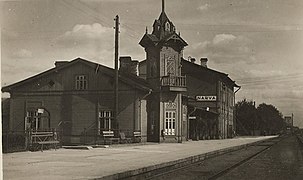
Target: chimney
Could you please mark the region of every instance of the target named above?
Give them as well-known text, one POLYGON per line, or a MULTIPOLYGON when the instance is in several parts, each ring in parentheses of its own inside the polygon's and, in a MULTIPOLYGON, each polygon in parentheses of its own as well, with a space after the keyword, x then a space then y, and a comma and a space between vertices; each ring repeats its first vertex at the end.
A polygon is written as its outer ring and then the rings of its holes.
POLYGON ((70 62, 68 61, 55 61, 55 67, 59 67, 68 63, 70 62))
POLYGON ((119 58, 120 64, 119 71, 129 73, 131 73, 135 75, 138 75, 138 71, 139 61, 133 61, 130 56, 123 56, 119 58))
POLYGON ((195 63, 196 59, 194 58, 190 58, 191 63, 195 63))
POLYGON ((137 76, 139 75, 139 61, 135 60, 134 59, 131 63, 130 70, 129 72, 137 76))
POLYGON ((206 58, 202 58, 200 59, 201 65, 201 66, 207 68, 207 63, 208 59, 206 58))

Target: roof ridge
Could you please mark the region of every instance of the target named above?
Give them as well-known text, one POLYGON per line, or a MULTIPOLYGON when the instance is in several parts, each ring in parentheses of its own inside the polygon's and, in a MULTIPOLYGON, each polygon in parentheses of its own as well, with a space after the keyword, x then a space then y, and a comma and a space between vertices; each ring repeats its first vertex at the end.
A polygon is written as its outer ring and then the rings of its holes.
MULTIPOLYGON (((18 87, 26 83, 26 82, 34 80, 41 77, 46 76, 49 74, 54 72, 65 68, 74 64, 78 62, 81 62, 86 64, 93 68, 96 68, 92 66, 100 66, 109 71, 111 72, 104 72, 112 77, 114 74, 114 69, 104 65, 94 62, 78 57, 74 59, 65 64, 62 65, 58 67, 54 67, 45 71, 41 72, 37 74, 22 80, 18 82, 16 82, 7 86, 2 87, 2 92, 7 92, 12 88, 18 87)), ((141 81, 137 83, 142 83, 142 81, 141 80, 141 78, 137 77, 139 78, 135 80, 141 81)), ((132 79, 129 77, 123 77, 130 80, 132 79)), ((146 86, 146 84, 141 84, 144 86, 146 86)))
POLYGON ((192 63, 188 61, 183 58, 182 57, 182 61, 184 61, 188 63, 196 66, 197 67, 198 67, 208 70, 218 73, 224 75, 228 76, 228 74, 222 72, 209 68, 204 67, 200 65, 193 63, 192 63))

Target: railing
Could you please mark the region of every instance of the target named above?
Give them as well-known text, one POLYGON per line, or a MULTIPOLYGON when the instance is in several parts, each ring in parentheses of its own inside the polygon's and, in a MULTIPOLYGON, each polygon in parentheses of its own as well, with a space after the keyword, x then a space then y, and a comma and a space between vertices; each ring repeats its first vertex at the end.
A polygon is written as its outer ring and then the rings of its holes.
POLYGON ((168 75, 170 76, 163 76, 161 80, 161 85, 163 86, 178 87, 186 87, 186 76, 172 76, 168 75))

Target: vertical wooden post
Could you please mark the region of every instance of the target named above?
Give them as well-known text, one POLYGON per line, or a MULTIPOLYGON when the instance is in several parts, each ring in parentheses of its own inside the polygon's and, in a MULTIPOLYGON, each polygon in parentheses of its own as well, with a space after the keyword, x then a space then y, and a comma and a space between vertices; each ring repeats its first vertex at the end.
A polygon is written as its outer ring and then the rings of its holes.
POLYGON ((293 124, 294 116, 292 112, 292 128, 293 126, 294 122, 293 124))
POLYGON ((114 90, 115 101, 114 106, 115 108, 114 113, 115 123, 116 129, 119 129, 118 116, 118 102, 119 104, 118 97, 118 75, 119 77, 118 70, 118 56, 119 38, 119 17, 120 16, 116 15, 115 22, 115 87, 114 85, 115 91, 114 90))

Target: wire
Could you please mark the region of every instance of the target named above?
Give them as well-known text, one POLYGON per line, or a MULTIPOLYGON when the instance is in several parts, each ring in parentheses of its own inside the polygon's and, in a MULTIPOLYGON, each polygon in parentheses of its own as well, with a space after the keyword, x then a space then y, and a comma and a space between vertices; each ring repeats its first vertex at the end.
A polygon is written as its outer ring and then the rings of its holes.
MULTIPOLYGON (((106 15, 102 16, 99 15, 103 13, 101 12, 97 12, 90 7, 89 8, 86 4, 79 2, 78 5, 79 5, 87 10, 91 12, 89 13, 86 12, 81 9, 80 10, 81 12, 88 16, 91 16, 102 22, 107 25, 112 26, 111 23, 109 23, 107 22, 112 20, 110 19, 105 17, 107 17, 106 15), (103 17, 105 18, 102 18, 103 17)), ((138 40, 139 39, 135 37, 139 35, 141 36, 142 34, 138 32, 129 26, 125 24, 121 24, 123 28, 127 29, 126 33, 125 34, 131 38, 138 40), (129 33, 132 32, 134 33, 129 33)), ((63 2, 67 3, 66 0, 63 0, 63 2)), ((79 10, 79 8, 72 6, 73 7, 79 10)))
MULTIPOLYGON (((267 79, 263 79, 248 81, 242 81, 244 80, 240 81, 239 80, 236 82, 243 82, 245 84, 253 84, 257 83, 270 82, 279 81, 277 82, 285 81, 296 80, 297 78, 302 78, 303 76, 303 75, 299 75, 297 76, 291 76, 272 78, 264 77, 267 79)), ((298 79, 300 80, 302 79, 298 79)))

